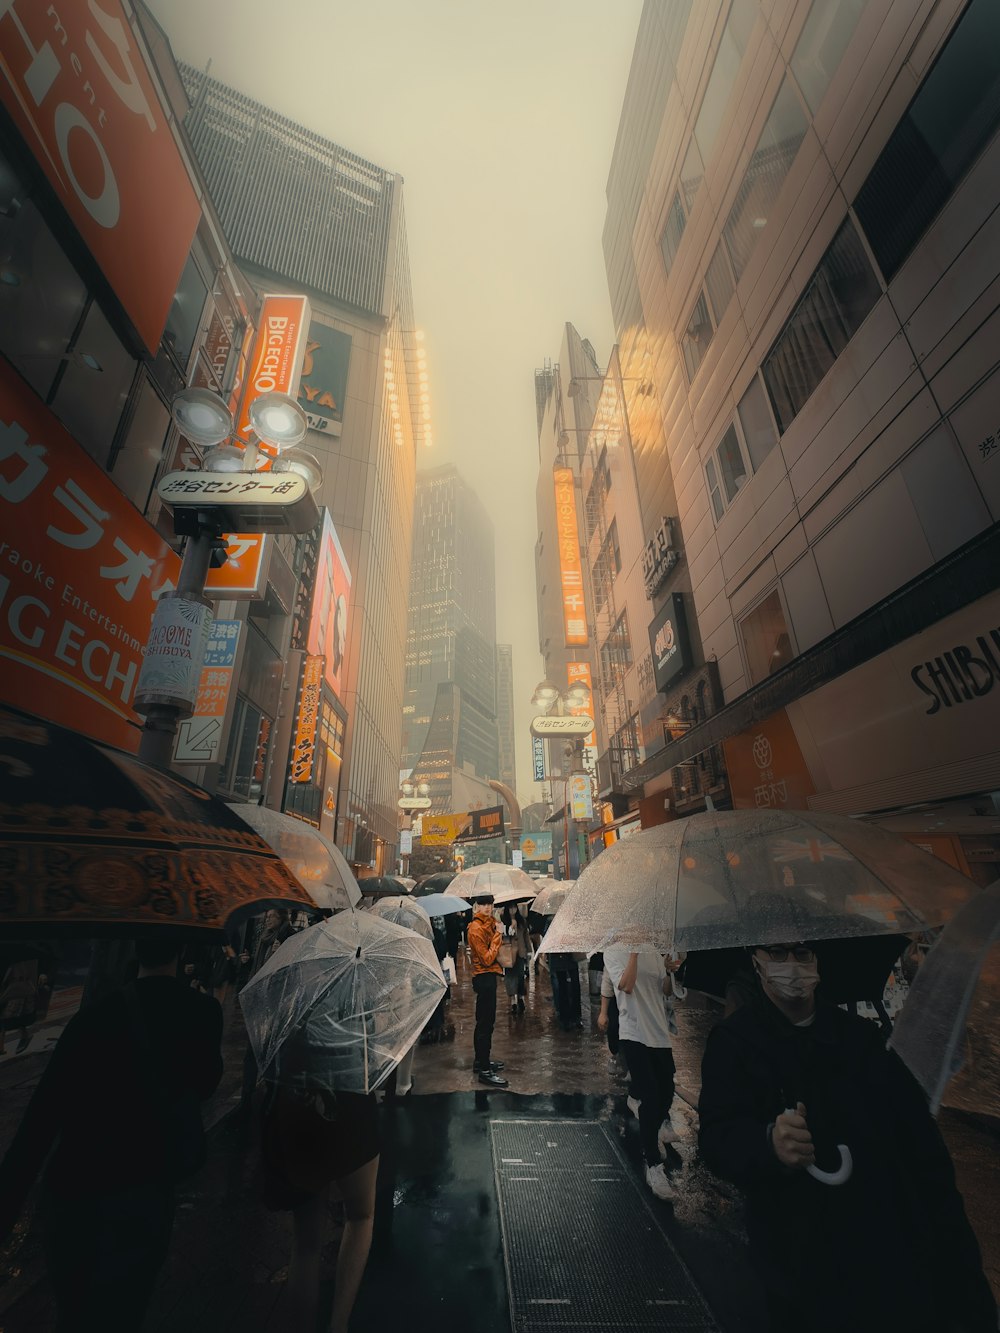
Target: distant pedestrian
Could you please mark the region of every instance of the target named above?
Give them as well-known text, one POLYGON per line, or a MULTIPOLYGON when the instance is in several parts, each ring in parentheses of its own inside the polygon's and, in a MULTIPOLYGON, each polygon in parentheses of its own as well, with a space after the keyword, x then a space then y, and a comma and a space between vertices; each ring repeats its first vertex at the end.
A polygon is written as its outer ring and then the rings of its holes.
POLYGON ((665 998, 672 991, 671 974, 681 966, 680 960, 664 959, 659 954, 630 952, 627 948, 613 947, 604 951, 605 969, 615 988, 619 1014, 619 1043, 628 1067, 634 1098, 630 1098, 630 1105, 638 1114, 641 1145, 646 1166, 645 1178, 652 1192, 660 1199, 669 1199, 674 1196, 663 1165, 667 1144, 678 1137, 671 1127, 668 1117, 674 1094, 674 1065, 671 1036, 665 998))
POLYGON ((252 974, 256 973, 279 946, 295 932, 291 924, 288 909, 272 908, 265 913, 261 931, 254 950, 252 968, 252 974))
POLYGON ((220 1005, 177 978, 178 945, 151 939, 137 944, 138 980, 81 1010, 69 1021, 50 1058, 0 1169, 0 1242, 12 1229, 47 1158, 41 1208, 46 1235, 48 1266, 58 1309, 58 1333, 131 1333, 139 1329, 169 1245, 174 1213, 174 1184, 202 1164, 205 1148, 199 1103, 214 1091, 222 1074, 220 1005))
POLYGON ((582 1013, 581 990, 578 959, 574 953, 549 953, 548 958, 554 1003, 561 1028, 566 1031, 582 1028, 582 1013))
POLYGON ((501 925, 503 936, 500 957, 503 968, 504 983, 512 1015, 523 1014, 525 1010, 525 998, 527 969, 530 944, 526 922, 512 905, 506 904, 501 913, 501 925))
POLYGON ((476 995, 473 1070, 478 1076, 480 1082, 499 1088, 508 1087, 508 1081, 502 1077, 503 1062, 491 1061, 491 1044, 496 1015, 497 985, 502 969, 497 959, 504 938, 494 915, 492 895, 477 900, 467 934, 471 960, 474 991, 476 995))

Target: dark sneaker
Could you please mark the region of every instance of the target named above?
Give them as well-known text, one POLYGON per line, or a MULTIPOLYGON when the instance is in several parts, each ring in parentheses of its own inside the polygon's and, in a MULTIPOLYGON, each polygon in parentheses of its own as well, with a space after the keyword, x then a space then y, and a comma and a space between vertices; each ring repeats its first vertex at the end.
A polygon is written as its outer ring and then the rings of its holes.
POLYGON ((478 1077, 480 1082, 492 1086, 499 1088, 505 1088, 509 1086, 508 1081, 499 1074, 490 1070, 479 1072, 478 1077))
MULTIPOLYGON (((505 1066, 503 1062, 497 1061, 491 1061, 488 1067, 490 1071, 495 1072, 503 1070, 505 1066)), ((477 1074, 481 1072, 480 1067, 478 1063, 474 1063, 473 1068, 473 1072, 477 1074)))

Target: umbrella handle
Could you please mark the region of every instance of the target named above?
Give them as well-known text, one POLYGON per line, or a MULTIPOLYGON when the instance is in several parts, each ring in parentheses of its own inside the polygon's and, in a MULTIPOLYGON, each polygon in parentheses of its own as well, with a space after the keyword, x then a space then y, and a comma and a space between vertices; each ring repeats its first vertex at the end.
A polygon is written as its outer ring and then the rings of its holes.
MULTIPOLYGON (((815 1165, 811 1165, 806 1168, 808 1174, 821 1183, 830 1186, 840 1186, 849 1180, 853 1172, 853 1159, 850 1148, 844 1144, 838 1144, 838 1151, 841 1159, 838 1168, 833 1171, 825 1171, 815 1165)), ((786 1108, 786 1114, 795 1114, 795 1108, 786 1108)))

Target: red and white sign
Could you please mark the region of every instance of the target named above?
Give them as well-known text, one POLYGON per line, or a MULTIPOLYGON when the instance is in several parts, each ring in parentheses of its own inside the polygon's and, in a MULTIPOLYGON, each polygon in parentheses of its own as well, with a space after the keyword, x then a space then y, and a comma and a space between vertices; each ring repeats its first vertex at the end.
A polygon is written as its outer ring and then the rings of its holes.
POLYGON ((0 98, 150 352, 157 350, 200 217, 200 206, 120 0, 60 0, 57 6, 36 0, 5 0, 0 6, 0 98))
MULTIPOLYGON (((255 400, 264 394, 278 392, 297 397, 308 338, 311 314, 308 298, 303 296, 266 295, 263 300, 260 318, 246 386, 237 420, 237 435, 247 440, 250 430, 250 408, 255 400)), ((270 446, 262 445, 262 451, 273 455, 275 451, 270 446)))
POLYGON ((179 575, 179 558, 9 366, 0 359, 0 658, 0 696, 4 701, 104 742, 136 751, 141 723, 131 706, 158 595, 174 587, 179 575))

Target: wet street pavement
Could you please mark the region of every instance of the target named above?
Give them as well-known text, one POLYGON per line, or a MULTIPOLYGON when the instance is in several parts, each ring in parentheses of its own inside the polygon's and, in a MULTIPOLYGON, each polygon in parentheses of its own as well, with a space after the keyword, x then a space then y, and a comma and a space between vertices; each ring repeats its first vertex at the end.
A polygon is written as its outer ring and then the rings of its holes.
MULTIPOLYGON (((673 1121, 682 1137, 671 1160, 677 1197, 672 1204, 657 1201, 642 1184, 636 1120, 625 1111, 625 1084, 610 1068, 606 1044, 595 1027, 583 968, 583 1028, 563 1033, 556 1022, 545 968, 530 981, 526 1015, 510 1018, 501 992, 493 1056, 505 1062, 510 1091, 483 1088, 472 1076, 472 994, 464 964, 447 1014, 455 1038, 417 1050, 413 1092, 405 1099, 386 1098, 381 1111, 382 1146, 373 1250, 352 1325, 357 1332, 399 1326, 418 1333, 474 1323, 478 1333, 560 1327, 559 1299, 531 1296, 539 1274, 517 1281, 513 1325, 508 1280, 513 1227, 535 1226, 531 1236, 550 1239, 537 1217, 510 1212, 510 1193, 496 1145, 498 1134, 542 1135, 553 1151, 576 1135, 603 1146, 584 1177, 564 1168, 541 1183, 553 1230, 565 1234, 567 1282, 589 1280, 594 1301, 606 1301, 599 1270, 614 1260, 613 1245, 642 1245, 683 1296, 692 1279, 705 1303, 699 1322, 673 1300, 650 1298, 640 1320, 593 1321, 591 1328, 718 1328, 725 1333, 763 1333, 766 1323, 746 1254, 738 1194, 712 1177, 695 1159, 696 1115, 681 1096, 674 1102, 673 1121), (610 1189, 617 1180, 618 1222, 603 1214, 594 1190, 610 1189), (501 1211, 509 1245, 505 1257, 501 1211)), ((256 1117, 228 1116, 213 1131, 209 1167, 180 1192, 173 1247, 144 1329, 150 1333, 285 1329, 284 1283, 290 1247, 290 1217, 263 1209, 257 1195, 256 1117)), ((996 1214, 1000 1192, 1000 1145, 989 1122, 947 1112, 941 1120, 995 1286, 1000 1291, 1000 1242, 996 1214)), ((52 1328, 52 1306, 41 1273, 39 1241, 30 1233, 0 1294, 0 1333, 41 1333, 52 1328)), ((691 1003, 679 1008, 678 1086, 696 1101, 701 1048, 714 1013, 691 1003)), ((337 1206, 333 1204, 325 1264, 325 1301, 328 1314, 338 1233, 337 1206)), ((216 1112, 232 1104, 239 1078, 233 1075, 216 1112)), ((558 1266, 552 1259, 537 1240, 542 1268, 558 1266)), ((871 1241, 877 1256, 877 1225, 871 1241)))

